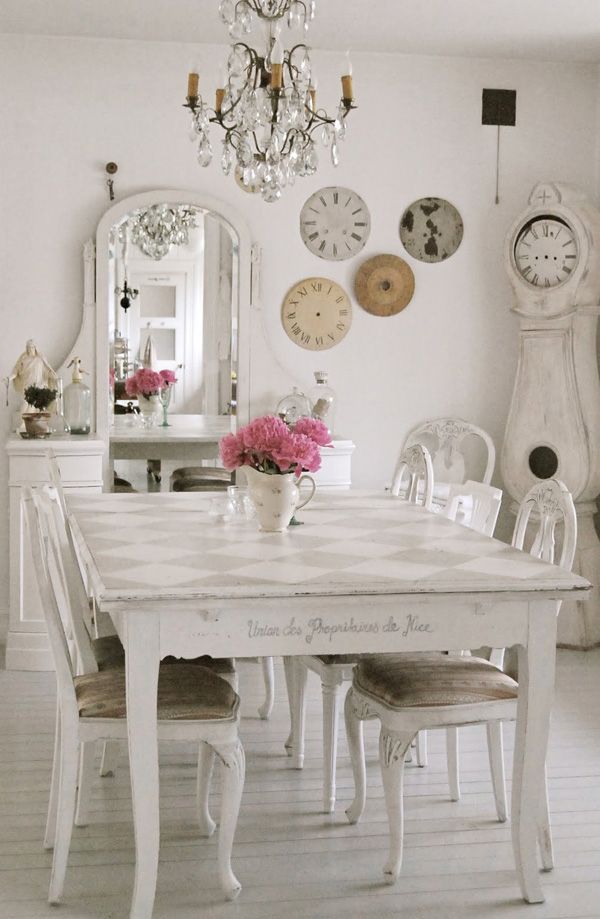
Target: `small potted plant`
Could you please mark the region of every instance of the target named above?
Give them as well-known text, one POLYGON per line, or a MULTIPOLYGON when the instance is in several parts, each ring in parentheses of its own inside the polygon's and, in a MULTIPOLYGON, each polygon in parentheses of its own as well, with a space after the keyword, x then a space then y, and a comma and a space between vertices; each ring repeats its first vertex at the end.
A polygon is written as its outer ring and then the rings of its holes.
POLYGON ((49 406, 55 401, 57 394, 57 390, 46 387, 39 387, 34 385, 30 385, 24 389, 24 397, 28 405, 37 411, 23 413, 22 416, 25 426, 26 432, 29 437, 41 438, 49 435, 49 426, 48 422, 51 414, 48 410, 49 406))

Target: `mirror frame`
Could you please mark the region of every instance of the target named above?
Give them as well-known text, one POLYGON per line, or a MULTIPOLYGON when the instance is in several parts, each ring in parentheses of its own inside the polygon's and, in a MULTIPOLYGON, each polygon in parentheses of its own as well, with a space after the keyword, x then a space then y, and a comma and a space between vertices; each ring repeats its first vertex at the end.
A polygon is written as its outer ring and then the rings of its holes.
POLYGON ((238 213, 223 201, 189 189, 158 189, 137 194, 124 198, 105 212, 98 225, 96 239, 96 426, 98 437, 108 441, 110 424, 108 387, 109 373, 108 309, 109 305, 109 287, 108 263, 109 239, 111 228, 118 223, 131 211, 142 207, 160 203, 176 204, 189 204, 215 214, 238 240, 239 265, 238 270, 238 315, 237 406, 236 417, 240 425, 246 423, 249 418, 249 339, 251 296, 252 241, 247 226, 238 213))

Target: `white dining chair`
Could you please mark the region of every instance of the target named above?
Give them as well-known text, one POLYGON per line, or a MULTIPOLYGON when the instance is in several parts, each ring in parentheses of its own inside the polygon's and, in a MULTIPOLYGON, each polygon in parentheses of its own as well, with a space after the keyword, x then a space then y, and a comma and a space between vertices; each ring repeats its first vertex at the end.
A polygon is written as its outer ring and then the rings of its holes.
MULTIPOLYGON (((353 678, 353 672, 360 654, 343 655, 306 655, 286 659, 287 666, 292 668, 291 711, 293 766, 302 770, 304 763, 305 733, 305 692, 308 670, 316 673, 320 677, 323 708, 323 756, 324 768, 323 791, 323 812, 332 813, 335 808, 337 747, 341 686, 353 678)), ((396 464, 392 486, 392 495, 401 496, 411 503, 423 502, 426 507, 431 507, 433 488, 432 464, 427 449, 419 445, 414 445, 401 453, 396 464)), ((423 737, 419 736, 416 742, 417 763, 421 766, 426 764, 426 750, 423 737)))
POLYGON ((435 483, 433 498, 436 505, 445 505, 447 499, 449 486, 453 483, 462 484, 468 479, 490 484, 495 466, 495 447, 490 435, 478 426, 458 418, 442 417, 421 423, 409 431, 404 442, 404 449, 417 442, 426 446, 431 456, 435 483))
MULTIPOLYGON (((62 897, 75 812, 79 747, 101 739, 127 740, 125 671, 121 669, 75 675, 58 603, 61 587, 59 573, 60 563, 47 527, 48 515, 41 506, 43 499, 26 486, 22 493, 23 508, 31 545, 32 556, 56 671, 59 706, 58 730, 59 754, 55 762, 58 773, 58 788, 52 870, 48 898, 50 903, 58 903, 62 897)), ((216 753, 224 767, 224 772, 218 851, 218 868, 221 885, 227 898, 234 899, 242 888, 231 868, 231 853, 243 787, 245 768, 244 752, 239 737, 239 698, 232 685, 204 667, 163 665, 159 674, 157 712, 159 741, 197 741, 201 746, 199 775, 204 782, 210 771, 202 763, 212 759, 203 753, 216 753)), ((211 819, 206 824, 204 808, 208 793, 199 789, 199 819, 201 832, 208 834, 215 828, 211 819)))
MULTIPOLYGON (((518 683, 498 666, 484 658, 426 653, 410 654, 368 655, 359 660, 345 703, 346 728, 355 784, 355 798, 346 812, 350 823, 357 823, 364 810, 366 798, 366 777, 362 729, 362 720, 376 718, 380 721, 379 757, 390 830, 390 850, 383 872, 387 881, 394 884, 401 868, 403 844, 403 782, 405 753, 416 733, 425 729, 479 723, 487 724, 516 719, 518 683)), ((522 550, 528 523, 535 523, 535 535, 529 552, 535 557, 553 563, 555 548, 555 533, 559 522, 563 524, 562 549, 558 565, 569 570, 572 566, 577 536, 577 523, 573 501, 565 485, 557 480, 549 479, 534 486, 521 502, 511 545, 522 550)), ((549 870, 554 865, 548 810, 547 781, 545 787, 541 790, 538 838, 543 868, 549 870)))
MULTIPOLYGON (((73 646, 76 673, 81 674, 106 671, 125 667, 125 651, 117 634, 96 638, 90 633, 86 616, 90 609, 88 597, 68 520, 64 515, 68 511, 59 483, 41 490, 39 506, 43 514, 49 539, 53 542, 58 578, 57 601, 67 636, 73 646)), ((75 824, 79 826, 87 825, 90 793, 92 782, 95 744, 82 744, 75 824)), ((234 659, 203 656, 190 660, 165 658, 165 664, 201 665, 208 668, 226 680, 237 691, 237 674, 234 659)), ((104 740, 100 773, 103 777, 115 775, 121 745, 116 741, 104 740)), ((45 840, 46 847, 51 848, 53 843, 57 786, 53 779, 45 840)), ((55 740, 55 759, 58 755, 58 744, 55 740)))

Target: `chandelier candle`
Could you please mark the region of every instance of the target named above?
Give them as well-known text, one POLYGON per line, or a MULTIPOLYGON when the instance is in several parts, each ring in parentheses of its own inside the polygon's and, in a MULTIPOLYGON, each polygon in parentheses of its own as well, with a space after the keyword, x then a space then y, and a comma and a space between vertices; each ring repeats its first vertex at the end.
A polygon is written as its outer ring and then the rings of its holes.
POLYGON ((349 60, 342 78, 342 96, 336 113, 332 115, 317 107, 316 88, 308 46, 302 42, 294 44, 287 50, 279 36, 284 23, 291 30, 303 27, 306 32, 314 15, 317 0, 220 0, 219 13, 234 41, 230 49, 225 77, 216 91, 214 111, 207 106, 198 91, 199 77, 197 73, 189 73, 185 107, 192 113, 192 139, 198 140, 198 163, 208 167, 214 156, 208 129, 212 123, 219 125, 224 132, 221 165, 226 176, 232 172, 245 190, 260 193, 265 201, 274 202, 280 198, 284 187, 294 183, 296 178, 313 175, 319 166, 318 144, 327 147, 334 167, 339 163, 338 145, 345 138, 347 114, 355 107, 352 84, 352 70, 349 60), (265 48, 257 50, 241 38, 251 33, 257 23, 264 27, 265 48))

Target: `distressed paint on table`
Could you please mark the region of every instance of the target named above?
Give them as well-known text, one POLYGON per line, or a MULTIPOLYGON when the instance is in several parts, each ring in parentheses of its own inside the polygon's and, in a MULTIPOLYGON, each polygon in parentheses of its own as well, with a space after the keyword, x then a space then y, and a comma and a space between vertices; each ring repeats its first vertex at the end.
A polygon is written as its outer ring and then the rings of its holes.
POLYGON ((519 646, 520 681, 512 796, 513 844, 518 878, 524 898, 533 903, 543 901, 536 856, 537 802, 545 756, 553 684, 558 601, 590 587, 584 579, 388 495, 352 493, 319 497, 300 514, 305 525, 280 534, 260 533, 253 524, 217 524, 209 514, 210 496, 198 494, 168 495, 105 495, 69 501, 79 547, 88 567, 99 608, 111 614, 126 649, 128 724, 136 848, 136 874, 131 919, 147 919, 151 916, 158 866, 158 779, 155 702, 159 658, 171 653, 190 658, 200 653, 238 656, 332 652, 452 649, 482 645, 519 646))

